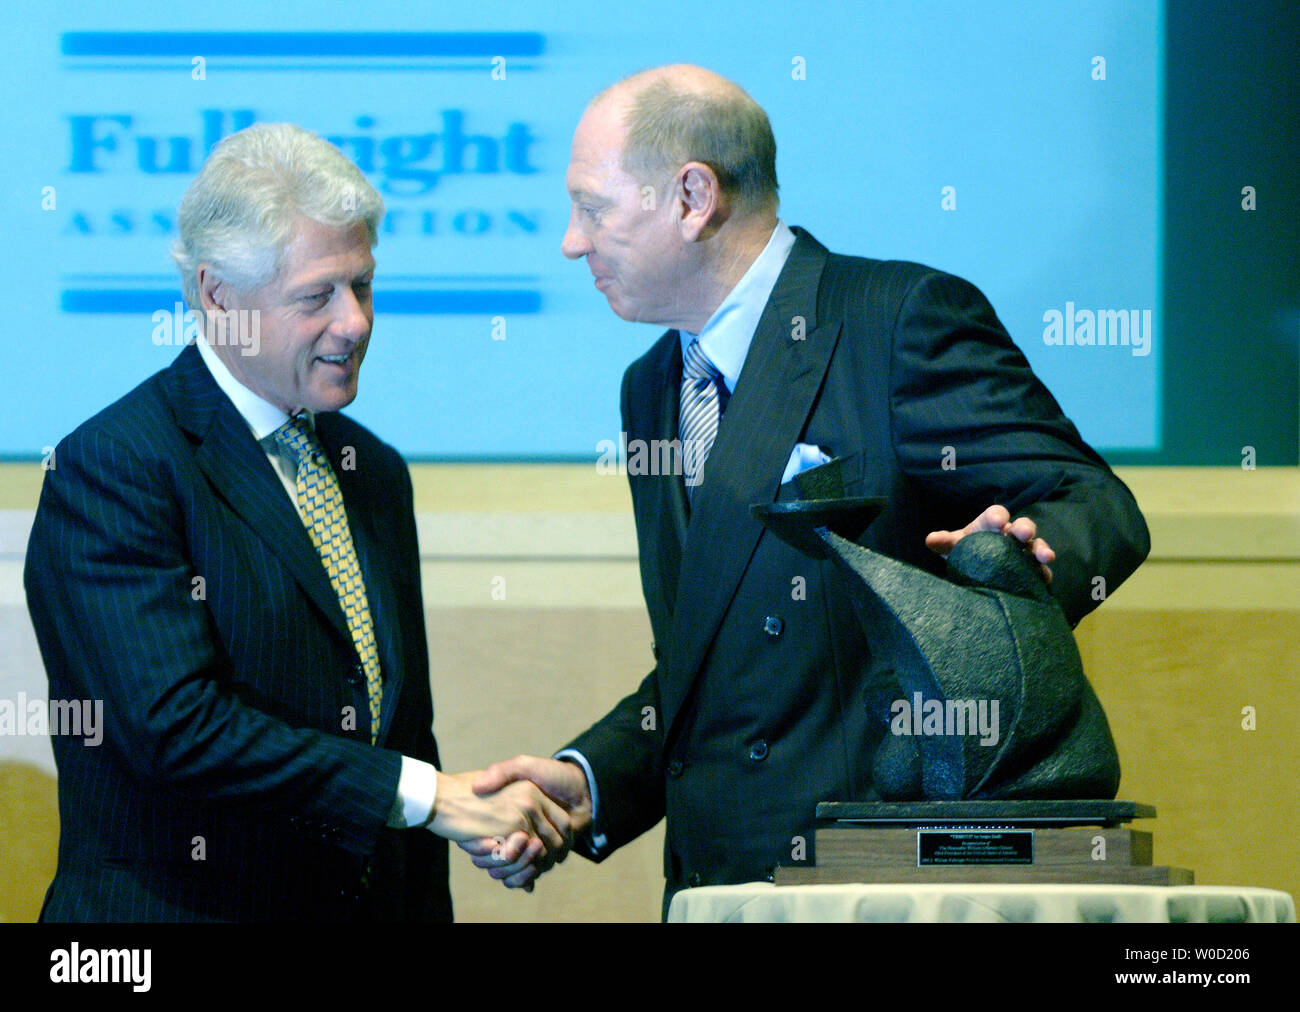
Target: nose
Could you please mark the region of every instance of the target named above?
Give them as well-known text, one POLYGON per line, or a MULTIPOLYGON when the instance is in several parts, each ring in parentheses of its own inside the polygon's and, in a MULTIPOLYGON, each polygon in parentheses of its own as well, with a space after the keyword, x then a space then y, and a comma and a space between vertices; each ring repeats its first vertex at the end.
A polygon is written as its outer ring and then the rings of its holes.
POLYGON ((338 336, 353 342, 364 340, 369 334, 373 323, 373 300, 368 286, 362 295, 358 295, 351 287, 341 288, 335 301, 336 309, 332 326, 338 336))
POLYGON ((561 250, 563 255, 568 259, 575 260, 592 252, 594 248, 589 239, 583 234, 578 224, 578 210, 575 205, 571 210, 569 222, 562 241, 561 250))

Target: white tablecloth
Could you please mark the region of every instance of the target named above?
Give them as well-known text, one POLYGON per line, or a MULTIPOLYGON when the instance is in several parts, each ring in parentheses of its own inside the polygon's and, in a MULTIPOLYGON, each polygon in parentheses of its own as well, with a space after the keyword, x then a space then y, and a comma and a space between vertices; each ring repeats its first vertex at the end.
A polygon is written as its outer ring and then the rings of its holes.
POLYGON ((1295 902, 1288 893, 1264 888, 1208 886, 949 884, 874 884, 782 886, 761 882, 732 886, 704 887, 683 890, 674 897, 668 916, 668 922, 1132 922, 1295 923, 1295 902))

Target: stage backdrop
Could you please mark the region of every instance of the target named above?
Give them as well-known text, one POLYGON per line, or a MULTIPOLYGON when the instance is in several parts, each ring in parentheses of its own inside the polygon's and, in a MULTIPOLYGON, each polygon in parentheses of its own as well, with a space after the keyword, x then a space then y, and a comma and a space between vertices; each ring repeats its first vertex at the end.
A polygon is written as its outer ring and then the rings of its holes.
MULTIPOLYGON (((572 129, 593 92, 636 69, 672 61, 701 62, 738 81, 769 111, 778 141, 783 219, 806 227, 835 251, 920 261, 968 277, 988 294, 1010 332, 1087 439, 1116 461, 1228 464, 1250 443, 1262 464, 1295 463, 1295 312, 1264 299, 1234 315, 1234 332, 1211 334, 1235 363, 1268 361, 1263 384, 1242 380, 1202 423, 1225 436, 1219 446, 1168 428, 1165 385, 1206 366, 1206 349, 1180 354, 1194 333, 1170 334, 1165 318, 1187 308, 1200 286, 1165 305, 1166 41, 1189 18, 1179 10, 1133 0, 1039 3, 894 2, 755 5, 747 2, 623 4, 501 3, 412 5, 386 0, 341 9, 314 3, 227 3, 205 9, 128 1, 99 9, 21 1, 7 7, 1 45, 11 88, 0 114, 9 154, 0 164, 0 189, 8 196, 11 261, 0 282, 14 329, 0 456, 32 460, 83 419, 171 360, 188 330, 169 253, 178 199, 215 140, 254 121, 294 121, 332 139, 367 172, 389 206, 377 252, 376 327, 354 415, 415 460, 596 460, 602 441, 618 439, 618 377, 657 331, 615 319, 584 268, 558 253, 569 210, 563 181, 572 129)), ((1261 168, 1249 164, 1213 200, 1230 215, 1278 220, 1276 191, 1244 196, 1261 168)), ((1181 114, 1177 145, 1225 111, 1213 99, 1181 114)), ((1202 253, 1223 247, 1224 237, 1204 234, 1202 253)), ((1200 145, 1198 160, 1229 157, 1200 145)))

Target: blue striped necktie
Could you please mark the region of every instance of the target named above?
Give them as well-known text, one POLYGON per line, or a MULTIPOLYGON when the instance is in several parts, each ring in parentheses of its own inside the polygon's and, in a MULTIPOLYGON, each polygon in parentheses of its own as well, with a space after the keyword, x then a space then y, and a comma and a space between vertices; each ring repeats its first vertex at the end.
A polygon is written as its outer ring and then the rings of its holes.
POLYGON ((382 693, 382 678, 371 616, 362 573, 352 539, 339 484, 326 456, 307 422, 291 417, 275 431, 275 439, 298 460, 296 484, 298 510, 316 548, 343 610, 352 639, 366 676, 371 744, 376 743, 380 724, 382 693))
POLYGON ((681 440, 683 467, 688 498, 693 502, 694 493, 702 481, 704 464, 716 438, 722 414, 719 386, 721 375, 701 349, 698 339, 693 339, 684 354, 679 414, 679 435, 681 440))

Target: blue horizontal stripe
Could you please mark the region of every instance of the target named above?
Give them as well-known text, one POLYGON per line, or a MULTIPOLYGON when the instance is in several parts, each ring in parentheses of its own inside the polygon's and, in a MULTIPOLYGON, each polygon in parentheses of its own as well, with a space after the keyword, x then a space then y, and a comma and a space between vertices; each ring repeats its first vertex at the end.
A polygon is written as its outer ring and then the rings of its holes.
POLYGON ((538 33, 521 32, 411 33, 279 32, 66 32, 61 39, 64 56, 125 57, 257 56, 262 57, 360 57, 537 56, 544 51, 544 36, 538 33))
MULTIPOLYGON (((366 64, 321 62, 276 64, 270 63, 245 64, 221 62, 221 70, 263 73, 348 72, 449 73, 482 74, 485 68, 479 63, 439 64, 406 62, 399 64, 370 63, 366 64)), ((67 70, 100 73, 109 72, 154 72, 177 73, 174 63, 108 63, 93 61, 69 64, 67 70)), ((536 64, 514 62, 509 65, 509 73, 534 72, 539 69, 536 64)))
MULTIPOLYGON (((440 274, 434 273, 391 274, 384 272, 381 279, 384 289, 393 284, 408 283, 421 283, 428 285, 440 282, 501 283, 532 284, 540 280, 537 274, 486 274, 479 272, 440 274)), ((175 280, 177 274, 173 271, 164 273, 82 272, 66 272, 60 277, 63 282, 70 285, 88 282, 99 282, 124 286, 131 282, 149 282, 163 284, 175 280)))
POLYGON ((508 313, 531 314, 541 311, 541 295, 538 291, 518 290, 407 290, 375 293, 375 314, 431 315, 452 314, 489 314, 508 313))
MULTIPOLYGON (((375 314, 423 315, 501 314, 505 313, 528 314, 541 312, 541 292, 525 290, 447 290, 383 291, 375 295, 375 314)), ((151 314, 161 309, 170 312, 181 297, 175 290, 116 289, 112 290, 67 289, 62 292, 61 309, 66 313, 99 314, 151 314)))

